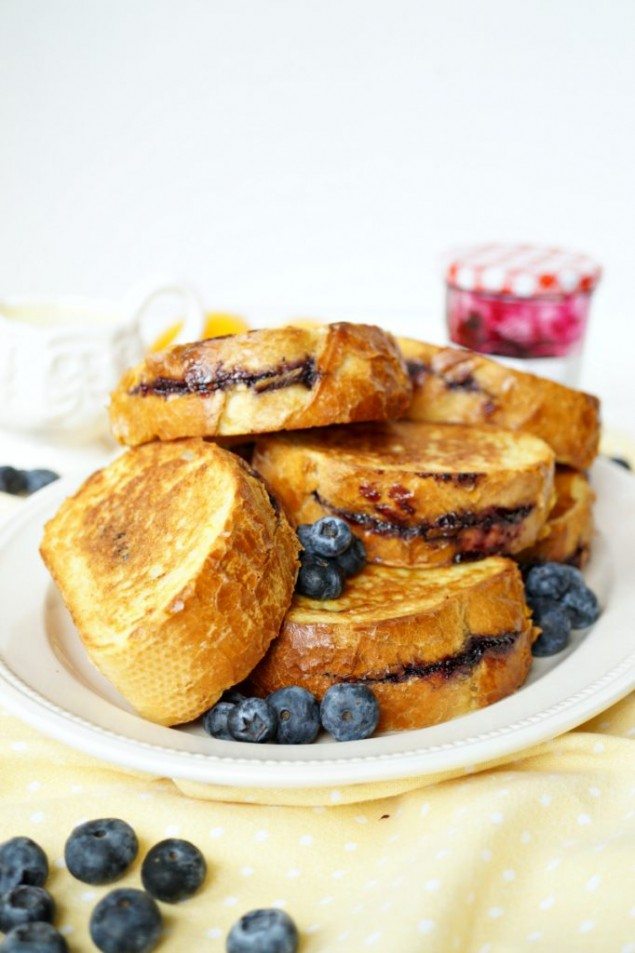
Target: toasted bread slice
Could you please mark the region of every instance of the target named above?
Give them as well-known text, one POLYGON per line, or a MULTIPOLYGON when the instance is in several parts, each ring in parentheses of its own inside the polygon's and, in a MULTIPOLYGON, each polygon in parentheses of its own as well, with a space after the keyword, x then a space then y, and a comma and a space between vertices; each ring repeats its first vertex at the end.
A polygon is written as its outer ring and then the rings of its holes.
POLYGON ((516 558, 523 564, 530 564, 550 561, 563 562, 582 568, 588 561, 593 530, 593 504, 596 496, 585 475, 569 468, 557 467, 554 480, 556 500, 548 519, 536 543, 531 547, 518 553, 516 558))
POLYGON ((276 493, 291 519, 297 523, 310 523, 328 513, 342 517, 364 541, 370 561, 399 566, 447 563, 465 557, 517 552, 534 543, 552 505, 554 463, 552 450, 537 437, 491 428, 401 421, 390 424, 332 428, 298 434, 272 435, 258 441, 252 463, 276 493))
POLYGON ((319 697, 334 683, 349 681, 366 683, 376 693, 381 709, 381 729, 418 728, 437 723, 495 702, 517 689, 524 682, 531 664, 531 645, 536 635, 525 602, 521 573, 511 560, 494 557, 477 562, 435 569, 398 569, 371 565, 348 581, 344 594, 337 600, 320 602, 296 596, 280 633, 250 679, 257 692, 263 695, 287 685, 302 685, 319 697))
POLYGON ((144 362, 126 373, 111 396, 110 414, 113 433, 122 444, 137 445, 156 439, 166 440, 188 436, 231 436, 320 426, 332 423, 389 419, 404 414, 411 399, 411 384, 395 339, 377 327, 342 323, 309 328, 286 327, 262 330, 175 347, 147 357, 144 362))
POLYGON ((595 397, 528 373, 515 371, 471 351, 436 346, 404 338, 398 340, 413 383, 413 401, 406 415, 409 419, 467 424, 491 424, 512 430, 519 430, 538 436, 553 448, 558 462, 583 470, 589 466, 597 454, 600 434, 599 400, 595 397))
POLYGON ((266 652, 291 602, 297 567, 298 540, 280 509, 272 503, 263 484, 239 457, 198 438, 168 443, 156 443, 128 452, 90 477, 47 524, 40 552, 61 592, 92 661, 138 711, 152 721, 168 725, 190 721, 212 705, 226 688, 243 679, 266 652))

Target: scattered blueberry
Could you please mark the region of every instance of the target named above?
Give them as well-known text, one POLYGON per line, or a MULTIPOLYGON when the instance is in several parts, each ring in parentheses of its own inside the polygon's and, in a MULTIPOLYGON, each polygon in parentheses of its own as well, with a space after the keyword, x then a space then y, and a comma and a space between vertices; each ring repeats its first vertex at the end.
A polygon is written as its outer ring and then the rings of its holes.
POLYGON ((348 549, 337 557, 336 561, 347 577, 355 575, 362 570, 366 563, 366 552, 362 540, 353 535, 351 544, 348 549))
POLYGON ((302 544, 307 551, 316 555, 332 558, 340 555, 351 545, 352 535, 350 528, 342 519, 327 515, 311 525, 303 524, 298 530, 298 535, 302 544))
POLYGON ((613 456, 609 458, 614 462, 623 468, 630 471, 632 470, 632 466, 629 460, 623 457, 619 456, 613 456))
POLYGON ((228 727, 232 738, 239 741, 246 741, 258 743, 270 742, 274 739, 276 731, 276 714, 266 700, 258 698, 248 698, 234 706, 228 717, 228 727))
POLYGON ((297 927, 289 915, 283 910, 273 908, 253 910, 243 915, 231 928, 226 941, 226 953, 297 953, 299 939, 297 927))
POLYGON ((228 717, 230 713, 235 707, 235 703, 224 701, 220 701, 205 713, 203 719, 203 727, 206 733, 217 739, 228 740, 232 739, 228 726, 228 717))
MULTIPOLYGON (((564 564, 547 563, 533 567, 528 573, 525 580, 527 601, 536 617, 541 619, 548 607, 556 608, 567 613, 570 625, 574 629, 587 627, 596 621, 600 613, 600 608, 596 596, 588 587, 581 572, 577 568, 564 564)), ((542 621, 537 622, 542 626, 542 621)))
POLYGON ((585 584, 582 574, 575 568, 564 564, 549 562, 533 567, 528 573, 525 582, 525 586, 528 596, 555 599, 560 599, 572 585, 585 584))
POLYGON ((0 931, 7 932, 14 927, 25 923, 38 921, 51 922, 54 916, 55 908, 54 900, 47 890, 42 887, 21 885, 11 889, 0 897, 0 931))
POLYGON ((309 691, 300 686, 290 686, 278 690, 268 696, 267 701, 277 714, 277 730, 275 740, 280 744, 309 744, 316 740, 320 727, 320 713, 318 701, 309 691))
POLYGON ((40 846, 28 837, 18 836, 7 841, 0 845, 0 894, 4 894, 13 887, 23 884, 35 886, 43 886, 48 876, 48 863, 46 855, 40 846))
POLYGON ((308 597, 321 600, 336 599, 342 594, 344 583, 344 573, 334 560, 327 559, 308 553, 302 553, 301 558, 301 565, 296 584, 296 591, 308 597))
POLYGON ((188 841, 174 838, 170 838, 157 843, 147 854, 141 867, 141 880, 146 891, 154 898, 165 902, 176 903, 192 896, 199 888, 205 879, 207 868, 205 860, 200 850, 188 841))
POLYGON ((570 589, 562 598, 562 606, 568 613, 573 628, 585 628, 593 624, 599 618, 600 608, 596 596, 587 586, 570 589))
POLYGON ((126 822, 113 818, 107 818, 88 821, 76 827, 69 836, 65 845, 65 860, 70 873, 79 880, 95 885, 111 883, 123 875, 136 857, 138 850, 138 842, 134 831, 126 822))
POLYGON ((532 654, 537 657, 544 657, 553 655, 562 651, 568 645, 571 629, 571 623, 568 613, 564 607, 556 604, 552 604, 543 608, 535 614, 535 621, 543 631, 532 647, 532 654))
POLYGON ((25 483, 25 493, 31 494, 41 489, 45 486, 59 479, 59 474, 51 470, 45 469, 34 469, 25 471, 24 475, 25 483))
POLYGON ((105 895, 94 908, 89 922, 90 936, 95 944, 102 953, 147 953, 156 947, 162 932, 162 916, 156 903, 146 892, 133 888, 118 888, 105 895))
POLYGON ((358 683, 339 683, 331 686, 326 692, 319 707, 323 727, 338 741, 346 741, 364 739, 373 734, 379 721, 379 704, 373 692, 365 685, 358 683))
POLYGON ((63 936, 48 923, 44 922, 34 922, 17 926, 10 930, 4 940, 0 945, 0 953, 68 953, 68 946, 63 936))
POLYGON ((25 472, 10 466, 0 466, 0 491, 15 495, 26 492, 26 487, 25 472))
POLYGON ((245 700, 247 696, 242 693, 234 688, 232 688, 225 691, 222 696, 221 701, 226 702, 233 704, 237 704, 245 700))

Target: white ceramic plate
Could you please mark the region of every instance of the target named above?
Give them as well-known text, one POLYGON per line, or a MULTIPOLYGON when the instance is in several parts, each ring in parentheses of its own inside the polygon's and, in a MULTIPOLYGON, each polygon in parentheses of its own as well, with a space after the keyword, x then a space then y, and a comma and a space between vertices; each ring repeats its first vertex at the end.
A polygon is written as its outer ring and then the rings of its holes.
POLYGON ((354 784, 470 767, 513 753, 577 726, 628 693, 635 685, 635 589, 632 584, 635 555, 632 514, 635 510, 635 477, 602 459, 593 468, 593 481, 597 494, 597 525, 601 528, 587 576, 605 608, 599 622, 587 632, 576 632, 568 649, 554 658, 536 660, 527 684, 513 696, 484 709, 431 728, 387 734, 359 742, 339 743, 327 741, 310 746, 249 745, 209 739, 198 725, 178 730, 157 726, 139 717, 90 664, 69 616, 37 553, 43 525, 78 481, 63 480, 39 492, 16 513, 0 532, 0 703, 38 729, 74 747, 118 765, 159 775, 232 786, 292 788, 354 784))

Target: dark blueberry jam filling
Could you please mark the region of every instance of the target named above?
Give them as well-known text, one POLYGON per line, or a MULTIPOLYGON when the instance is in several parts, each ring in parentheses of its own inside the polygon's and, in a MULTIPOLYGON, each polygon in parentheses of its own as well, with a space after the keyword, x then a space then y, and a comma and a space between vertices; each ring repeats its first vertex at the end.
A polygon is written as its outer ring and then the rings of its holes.
POLYGON ((511 650, 520 636, 521 632, 513 631, 494 636, 471 636, 463 651, 429 663, 413 662, 405 664, 394 670, 389 669, 380 673, 373 673, 363 676, 337 676, 338 681, 349 681, 371 683, 400 683, 413 679, 419 679, 438 676, 446 680, 458 674, 465 675, 470 673, 480 662, 486 654, 504 655, 511 650))
MULTIPOLYGON (((378 535, 397 537, 407 540, 420 537, 425 540, 444 539, 453 539, 466 529, 477 528, 486 532, 500 525, 516 526, 523 522, 533 510, 533 504, 510 508, 492 506, 477 512, 466 511, 446 513, 431 522, 423 522, 412 525, 381 519, 369 513, 340 509, 322 498, 317 491, 313 491, 313 497, 324 509, 351 523, 378 535)), ((399 515, 391 510, 391 516, 399 515)))
POLYGON ((222 364, 211 367, 195 363, 186 370, 183 378, 158 377, 150 381, 141 382, 130 391, 130 395, 168 397, 174 395, 198 394, 204 396, 217 391, 225 391, 240 385, 252 388, 259 393, 276 390, 299 384, 309 390, 313 388, 320 377, 314 357, 308 357, 301 360, 290 362, 284 361, 275 367, 264 371, 255 372, 239 368, 225 369, 222 364))

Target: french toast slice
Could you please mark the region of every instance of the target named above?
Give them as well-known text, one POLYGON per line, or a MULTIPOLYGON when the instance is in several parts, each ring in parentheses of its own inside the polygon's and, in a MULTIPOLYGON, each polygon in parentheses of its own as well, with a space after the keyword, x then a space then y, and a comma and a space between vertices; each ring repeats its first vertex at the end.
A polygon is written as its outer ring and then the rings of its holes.
POLYGON ((46 525, 40 551, 69 609, 91 660, 141 715, 155 722, 170 725, 191 721, 212 705, 225 689, 244 679, 266 652, 290 605, 298 566, 298 541, 288 522, 259 479, 239 457, 199 438, 165 443, 154 443, 129 451, 90 477, 46 525))
POLYGON ((110 416, 114 437, 123 444, 136 445, 157 439, 166 440, 189 436, 231 436, 369 420, 384 420, 403 415, 411 399, 411 384, 399 349, 391 335, 374 326, 342 323, 307 328, 289 327, 260 330, 178 346, 147 357, 144 362, 125 373, 111 397, 110 416))
POLYGON ((441 564, 488 555, 519 552, 535 542, 552 505, 554 453, 540 438, 493 428, 401 421, 376 425, 360 425, 289 434, 270 435, 257 441, 252 463, 278 497, 294 523, 310 523, 329 513, 344 519, 365 544, 369 561, 398 566, 441 564))
POLYGON ((359 575, 350 579, 342 596, 337 600, 321 602, 296 595, 278 636, 249 679, 257 693, 264 695, 288 685, 302 685, 320 698, 332 684, 348 681, 366 683, 375 693, 380 704, 380 729, 412 729, 434 724, 490 704, 512 693, 524 683, 531 665, 531 646, 537 634, 525 602, 522 576, 513 560, 492 556, 482 561, 432 569, 367 566, 359 575))
POLYGON ((580 469, 588 468, 597 454, 600 434, 599 402, 596 397, 567 387, 554 381, 511 369, 472 351, 437 346, 400 337, 398 341, 406 361, 413 385, 413 400, 405 416, 414 420, 468 424, 489 424, 530 433, 542 439, 553 448, 558 462, 580 469))
POLYGON ((523 564, 529 564, 547 562, 563 562, 583 569, 588 561, 594 526, 593 521, 593 504, 596 496, 586 476, 581 472, 564 467, 556 467, 554 483, 556 500, 545 525, 535 544, 517 554, 516 558, 523 564))

